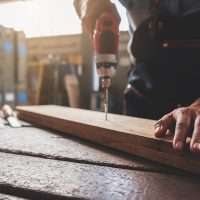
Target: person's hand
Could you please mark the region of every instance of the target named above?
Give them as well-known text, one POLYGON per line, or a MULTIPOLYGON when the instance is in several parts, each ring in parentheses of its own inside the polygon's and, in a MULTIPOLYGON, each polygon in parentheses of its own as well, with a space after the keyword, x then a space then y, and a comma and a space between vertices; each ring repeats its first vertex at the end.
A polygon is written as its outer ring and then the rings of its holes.
POLYGON ((159 120, 157 122, 155 125, 155 132, 154 134, 156 137, 160 137, 168 133, 174 133, 173 144, 173 148, 178 151, 182 151, 186 142, 186 137, 187 139, 188 134, 192 132, 192 138, 190 144, 190 148, 191 152, 196 153, 200 153, 200 106, 198 103, 197 105, 186 107, 179 108, 164 116, 159 120))
POLYGON ((116 7, 115 4, 112 3, 108 0, 95 0, 97 1, 91 0, 87 0, 83 1, 76 1, 79 3, 75 4, 76 10, 79 15, 80 19, 81 17, 82 23, 83 28, 92 38, 94 30, 96 21, 100 15, 104 12, 114 13, 112 14, 115 15, 116 15, 120 23, 120 17, 116 7))

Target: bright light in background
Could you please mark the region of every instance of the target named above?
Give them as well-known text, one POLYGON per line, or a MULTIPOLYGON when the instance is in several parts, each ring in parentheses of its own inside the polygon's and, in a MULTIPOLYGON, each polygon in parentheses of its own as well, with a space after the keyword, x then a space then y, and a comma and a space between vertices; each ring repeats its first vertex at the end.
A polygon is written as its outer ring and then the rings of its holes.
POLYGON ((33 1, 21 2, 17 2, 5 4, 0 5, 0 24, 1 24, 7 27, 11 27, 17 30, 23 30, 27 37, 50 36, 56 35, 71 34, 81 33, 81 28, 80 21, 77 15, 73 6, 73 0, 31 0, 33 1))
POLYGON ((112 0, 110 1, 114 2, 117 8, 121 18, 121 21, 119 29, 122 31, 126 31, 129 30, 129 24, 127 19, 126 10, 121 4, 118 0, 112 0))
MULTIPOLYGON (((23 30, 27 37, 52 36, 58 35, 75 34, 82 32, 81 23, 75 11, 73 4, 73 0, 32 0, 24 2, 16 2, 4 4, 0 4, 0 24, 6 27, 10 27, 16 30, 23 30)), ((115 2, 121 15, 122 20, 120 26, 120 30, 128 30, 128 23, 126 17, 125 10, 118 1, 115 0, 115 2)))

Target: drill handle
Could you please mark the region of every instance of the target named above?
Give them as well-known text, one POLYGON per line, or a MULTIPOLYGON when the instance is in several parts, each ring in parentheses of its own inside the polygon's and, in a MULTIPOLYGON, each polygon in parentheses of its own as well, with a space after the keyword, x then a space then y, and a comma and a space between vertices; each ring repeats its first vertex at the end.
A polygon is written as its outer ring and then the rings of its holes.
POLYGON ((110 13, 102 13, 98 19, 97 19, 94 32, 93 39, 94 49, 96 54, 113 54, 117 55, 118 51, 119 30, 119 28, 118 17, 110 13))

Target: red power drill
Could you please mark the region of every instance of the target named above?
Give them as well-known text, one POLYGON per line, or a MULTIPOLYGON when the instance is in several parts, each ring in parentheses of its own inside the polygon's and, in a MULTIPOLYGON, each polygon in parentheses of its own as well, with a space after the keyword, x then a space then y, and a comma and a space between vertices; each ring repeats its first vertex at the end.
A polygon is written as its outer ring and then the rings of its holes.
POLYGON ((108 105, 108 91, 111 85, 111 79, 115 73, 117 66, 118 43, 119 37, 119 25, 117 16, 113 15, 109 13, 102 13, 96 22, 93 38, 93 42, 95 53, 95 60, 98 74, 101 79, 101 85, 102 87, 105 91, 105 99, 104 103, 105 109, 105 118, 107 121, 108 105))

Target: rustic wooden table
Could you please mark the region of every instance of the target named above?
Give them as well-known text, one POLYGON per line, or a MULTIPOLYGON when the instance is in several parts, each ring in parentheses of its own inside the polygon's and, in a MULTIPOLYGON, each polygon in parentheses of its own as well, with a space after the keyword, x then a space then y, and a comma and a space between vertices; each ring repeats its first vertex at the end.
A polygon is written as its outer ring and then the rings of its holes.
POLYGON ((65 135, 61 133, 30 125, 29 126, 15 129, 8 126, 0 130, 0 199, 81 199, 106 199, 110 200, 133 199, 157 199, 155 200, 163 199, 167 200, 180 199, 200 199, 200 177, 172 168, 110 149, 80 139, 65 135))

